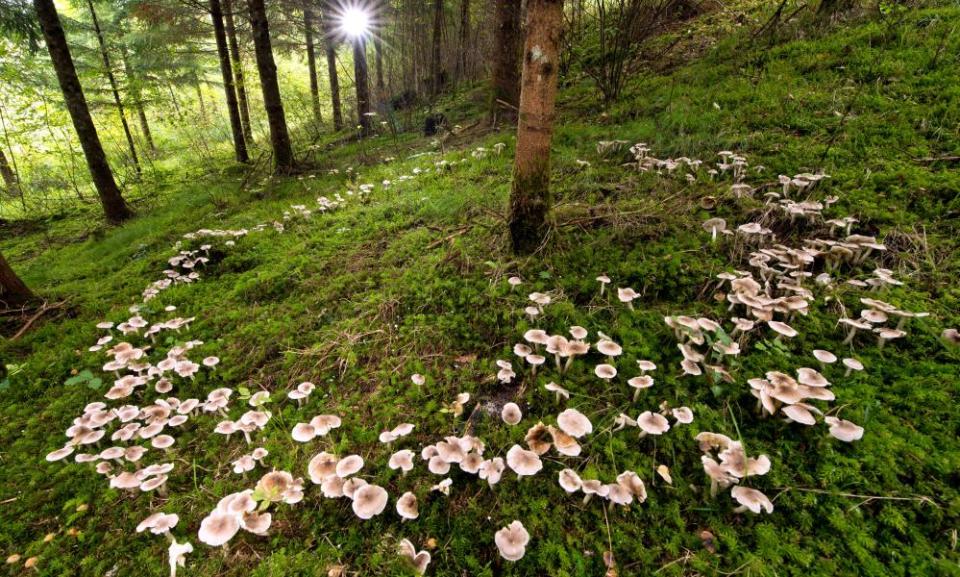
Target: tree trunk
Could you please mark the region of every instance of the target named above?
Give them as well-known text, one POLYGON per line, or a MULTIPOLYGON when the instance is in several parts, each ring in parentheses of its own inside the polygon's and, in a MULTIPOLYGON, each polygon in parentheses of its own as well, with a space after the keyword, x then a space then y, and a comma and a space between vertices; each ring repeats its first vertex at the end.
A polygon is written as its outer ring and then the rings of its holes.
POLYGON ((20 189, 17 177, 8 162, 2 148, 0 148, 0 177, 2 177, 6 190, 11 197, 20 195, 20 189))
POLYGON ((256 58, 270 134, 274 160, 274 168, 276 173, 289 173, 294 167, 295 162, 288 131, 277 76, 277 70, 273 55, 267 17, 264 0, 248 0, 248 4, 256 58))
POLYGON ((563 11, 563 0, 528 0, 526 32, 517 142, 510 206, 509 224, 514 252, 521 254, 533 253, 542 243, 547 229, 546 220, 551 205, 550 184, 550 147, 553 129, 563 11))
POLYGON ((242 126, 235 88, 233 81, 233 73, 231 65, 222 9, 220 0, 209 0, 209 8, 211 15, 221 73, 224 87, 225 97, 235 150, 235 156, 238 162, 243 163, 249 162, 249 158, 242 126))
POLYGON ((386 98, 383 64, 382 41, 379 35, 374 36, 375 65, 376 71, 376 80, 377 98, 378 102, 383 102, 386 98))
POLYGON ((470 0, 461 0, 460 9, 459 49, 457 76, 460 81, 469 76, 468 65, 469 62, 468 55, 470 47, 470 0))
POLYGON ((254 140, 250 118, 248 100, 245 85, 242 58, 237 37, 234 16, 233 0, 223 0, 223 7, 225 14, 225 23, 227 36, 231 54, 234 83, 236 89, 242 128, 248 145, 252 145, 254 140))
POLYGON ((311 100, 314 122, 318 128, 322 122, 319 88, 317 74, 316 57, 313 32, 314 32, 313 8, 310 5, 303 8, 305 33, 306 50, 310 83, 311 100))
POLYGON ((520 98, 520 69, 519 65, 521 46, 520 30, 521 10, 521 2, 514 0, 495 0, 495 52, 493 77, 492 112, 495 119, 502 107, 506 109, 505 116, 515 118, 520 98), (508 104, 505 108, 500 102, 508 104))
POLYGON ((371 134, 372 124, 370 114, 370 106, 368 70, 366 56, 366 40, 362 37, 354 39, 353 44, 354 65, 358 119, 358 123, 361 128, 361 133, 365 136, 371 134))
POLYGON ((127 120, 115 77, 112 68, 107 47, 92 0, 87 0, 87 4, 89 9, 95 34, 97 39, 104 70, 111 88, 122 126, 128 145, 135 170, 138 175, 141 173, 141 169, 137 152, 130 128, 127 120))
POLYGON ((104 209, 106 217, 110 222, 118 223, 132 216, 131 211, 124 200, 114 179, 86 102, 72 59, 63 29, 54 4, 53 0, 33 0, 34 5, 65 101, 84 153, 92 179, 104 209))
POLYGON ((443 0, 434 0, 433 28, 432 41, 432 54, 431 61, 433 76, 431 91, 433 96, 437 96, 442 91, 443 84, 442 41, 443 17, 443 0))
POLYGON ((12 308, 21 306, 34 298, 33 294, 30 290, 15 273, 5 259, 0 253, 0 306, 7 308, 12 308))
POLYGON ((326 57, 331 98, 333 120, 335 130, 339 131, 343 129, 343 121, 338 74, 336 59, 336 45, 330 12, 327 4, 324 1, 321 5, 323 23, 325 52, 326 57))
POLYGON ((132 95, 144 138, 151 153, 156 150, 149 124, 146 114, 142 96, 142 91, 138 80, 135 76, 129 61, 125 48, 122 53, 122 59, 127 80, 128 89, 132 95))

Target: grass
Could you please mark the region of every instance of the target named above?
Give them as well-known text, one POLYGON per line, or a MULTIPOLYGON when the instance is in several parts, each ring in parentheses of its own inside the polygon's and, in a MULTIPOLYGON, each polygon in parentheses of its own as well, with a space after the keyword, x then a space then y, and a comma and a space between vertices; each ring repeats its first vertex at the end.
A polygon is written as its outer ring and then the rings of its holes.
MULTIPOLYGON (((375 191, 339 211, 248 236, 205 268, 201 282, 167 290, 146 308, 153 319, 167 303, 198 319, 183 338, 204 340, 198 355, 220 355, 221 366, 173 389, 179 398, 200 397, 217 385, 273 391, 272 418, 261 438, 269 465, 305 477, 307 460, 320 449, 364 455, 367 475, 396 495, 411 489, 420 497, 420 519, 402 524, 391 509, 366 523, 355 519, 346 500, 324 500, 310 483, 303 503, 272 508, 275 523, 268 537, 240 534, 224 552, 197 542, 198 523, 226 493, 252 487, 263 467, 241 479, 228 464, 249 450, 240 439, 209 434, 218 419, 200 416, 178 434, 168 498, 111 491, 89 466, 41 459, 63 443, 62 429, 103 391, 64 382, 73 374, 100 366, 100 357, 84 351, 99 336, 93 325, 102 319, 123 320, 147 283, 159 278, 181 235, 199 228, 249 227, 278 218, 291 205, 345 191, 346 165, 374 184, 434 166, 428 142, 408 136, 319 150, 315 174, 242 186, 236 169, 172 184, 139 206, 139 218, 120 228, 99 228, 93 209, 4 234, 0 248, 28 283, 49 300, 69 299, 69 312, 0 347, 13 375, 0 393, 0 550, 38 557, 44 575, 163 575, 165 540, 132 531, 154 509, 180 513, 176 537, 194 542, 185 575, 322 575, 334 564, 361 575, 410 575, 393 551, 399 538, 434 546, 430 575, 595 575, 603 572, 603 552, 612 548, 621 575, 958 575, 956 532, 960 515, 959 354, 938 339, 943 328, 960 325, 959 175, 954 164, 917 160, 960 151, 960 46, 954 34, 934 59, 945 33, 960 24, 960 8, 910 12, 899 25, 875 20, 753 47, 740 35, 681 67, 632 79, 622 100, 599 116, 590 83, 575 81, 563 91, 554 154, 555 225, 546 250, 531 258, 514 259, 504 233, 513 135, 467 131, 441 156, 468 161, 375 191), (833 177, 825 190, 841 199, 828 215, 856 215, 860 231, 878 235, 891 249, 878 261, 906 282, 870 295, 933 316, 910 322, 909 337, 880 348, 862 340, 850 351, 836 322, 840 303, 857 314, 860 292, 845 287, 795 323, 802 336, 784 343, 756 340, 733 366, 734 383, 712 386, 701 378, 680 378, 675 343, 664 314, 724 316, 713 276, 744 263, 728 244, 712 245, 698 225, 712 215, 740 224, 762 215, 761 203, 737 202, 719 185, 637 174, 595 154, 594 142, 614 138, 648 142, 659 157, 684 155, 709 161, 721 148, 740 151, 767 170, 757 180, 822 168, 833 177), (537 326, 555 334, 574 324, 605 332, 624 345, 622 373, 641 357, 658 363, 657 384, 635 401, 623 381, 607 387, 590 374, 592 363, 580 363, 564 382, 596 427, 579 459, 548 458, 540 476, 519 482, 508 472, 495 488, 457 471, 449 498, 427 490, 440 479, 419 467, 404 478, 384 466, 394 448, 416 448, 468 429, 486 441, 489 455, 504 454, 541 417, 548 423, 561 408, 528 375, 515 387, 496 384, 494 359, 507 357, 530 323, 521 310, 531 291, 550 291, 555 300, 537 326), (868 369, 850 377, 828 370, 844 416, 867 428, 863 441, 848 445, 829 438, 822 424, 812 429, 756 417, 745 379, 809 364, 813 347, 858 356, 868 369), (711 500, 693 436, 704 429, 742 437, 751 454, 769 454, 773 470, 751 483, 776 500, 770 516, 736 515, 728 494, 711 500), (554 479, 566 465, 608 482, 624 469, 636 470, 648 485, 649 501, 619 510, 565 495, 554 479), (693 408, 697 420, 656 439, 607 431, 617 413, 653 410, 662 401, 693 408), (533 535, 525 559, 511 565, 498 557, 492 534, 517 518, 533 535), (326 439, 299 446, 288 435, 294 424, 320 413, 339 413, 345 422, 326 439), (594 277, 602 272, 641 293, 633 312, 599 293, 594 277), (462 390, 483 407, 468 421, 440 411, 462 390), (405 421, 418 425, 413 434, 389 449, 377 443, 378 432, 405 421), (522 404, 526 419, 513 429, 500 424, 496 407, 509 399, 522 404), (319 386, 302 410, 285 399, 285 392, 304 379, 319 386), (471 149, 508 142, 504 157, 470 158, 471 149), (668 464, 675 483, 667 486, 652 472, 657 464, 668 464), (706 194, 719 197, 718 209, 705 212, 698 203, 706 194), (505 278, 523 276, 522 290, 511 291, 505 278), (713 553, 700 540, 704 530, 714 534, 713 553), (428 375, 423 388, 409 383, 412 373, 428 375)), ((448 115, 466 126, 481 100, 469 93, 450 103, 448 115)))

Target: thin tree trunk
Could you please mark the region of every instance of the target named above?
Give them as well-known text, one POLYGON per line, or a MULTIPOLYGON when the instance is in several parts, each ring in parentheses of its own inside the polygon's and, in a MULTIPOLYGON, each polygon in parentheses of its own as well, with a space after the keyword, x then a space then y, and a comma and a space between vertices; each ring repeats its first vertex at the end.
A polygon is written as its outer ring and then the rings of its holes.
POLYGON ((2 148, 0 148, 0 176, 2 179, 9 195, 12 196, 20 196, 20 188, 18 180, 15 174, 7 160, 2 148))
POLYGON ((141 169, 138 156, 132 134, 126 116, 116 80, 112 68, 107 47, 92 0, 87 0, 87 4, 89 9, 103 64, 105 73, 111 88, 122 126, 128 145, 133 163, 137 174, 141 174, 141 169))
POLYGON ((234 84, 229 52, 226 35, 222 8, 219 0, 209 0, 209 8, 212 20, 218 56, 224 88, 225 97, 235 150, 235 156, 238 162, 245 163, 249 161, 234 84))
POLYGON ((514 0, 495 0, 495 51, 493 77, 492 112, 495 119, 503 106, 500 102, 507 103, 506 112, 502 115, 512 118, 517 116, 513 107, 519 106, 520 92, 520 69, 519 65, 521 46, 520 28, 521 20, 521 2, 514 0))
POLYGON ((374 37, 375 64, 376 72, 376 82, 377 98, 378 102, 382 102, 386 97, 383 66, 382 41, 379 35, 374 37))
POLYGON ((370 114, 370 103, 368 69, 366 55, 366 40, 362 37, 354 39, 353 44, 354 65, 357 105, 358 121, 362 134, 367 135, 371 134, 372 124, 370 114))
POLYGON ((20 306, 34 299, 34 295, 30 290, 15 273, 5 259, 0 253, 0 305, 9 308, 20 306))
POLYGON ((328 78, 331 96, 332 112, 335 131, 339 131, 343 129, 343 121, 339 82, 336 61, 336 45, 330 12, 327 4, 324 1, 321 5, 322 28, 324 32, 324 42, 328 73, 328 78))
POLYGON ((303 8, 304 20, 306 49, 310 82, 311 101, 313 113, 314 122, 318 128, 322 123, 319 88, 317 74, 316 57, 313 32, 314 32, 313 8, 310 5, 303 8))
POLYGON ((277 70, 273 55, 267 17, 264 0, 248 0, 248 5, 256 58, 263 95, 264 104, 269 126, 275 171, 279 173, 289 172, 294 168, 295 162, 281 98, 277 76, 277 70))
POLYGON ((432 90, 432 94, 435 96, 441 92, 443 81, 442 44, 443 10, 443 0, 434 0, 433 26, 432 41, 432 51, 431 62, 433 75, 432 90))
POLYGON ((233 0, 223 0, 223 7, 225 14, 225 23, 227 36, 231 54, 234 83, 236 89, 242 127, 248 146, 254 142, 249 112, 249 107, 244 78, 243 64, 235 27, 233 0))
POLYGON ((543 242, 547 228, 546 219, 551 206, 550 181, 550 147, 553 129, 563 11, 563 0, 528 0, 527 25, 524 53, 517 143, 510 206, 509 224, 514 252, 528 254, 535 251, 543 242))
POLYGON ((104 209, 106 217, 111 222, 118 223, 132 216, 132 212, 127 205, 115 181, 87 105, 73 62, 62 26, 54 4, 53 0, 32 0, 41 25, 46 43, 65 101, 84 153, 92 179, 104 209))
POLYGON ((122 52, 122 60, 127 80, 128 87, 134 100, 134 104, 139 118, 142 133, 150 151, 152 152, 156 150, 145 109, 142 97, 142 91, 138 80, 135 76, 131 66, 125 48, 122 52))
POLYGON ((468 65, 468 56, 470 45, 470 0, 461 0, 460 7, 459 51, 457 76, 460 81, 469 76, 468 65))
POLYGON ((197 94, 200 111, 201 118, 206 124, 207 116, 205 102, 203 97, 201 84, 198 78, 195 85, 197 94))

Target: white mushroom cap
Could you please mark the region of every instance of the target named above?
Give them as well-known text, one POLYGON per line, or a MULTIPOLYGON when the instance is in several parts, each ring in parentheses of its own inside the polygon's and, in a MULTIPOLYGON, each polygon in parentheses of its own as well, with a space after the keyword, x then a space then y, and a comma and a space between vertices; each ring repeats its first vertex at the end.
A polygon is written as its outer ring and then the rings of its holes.
POLYGON ((625 288, 618 288, 618 298, 621 302, 628 303, 640 296, 639 294, 635 292, 633 288, 627 287, 625 288))
POLYGON ((523 336, 526 341, 532 343, 544 345, 548 342, 549 336, 544 330, 538 329, 530 329, 525 332, 523 336))
POLYGON ((596 280, 602 284, 608 284, 612 281, 611 280, 607 275, 601 275, 597 277, 596 276, 596 280))
POLYGON ((642 376, 633 377, 627 381, 628 385, 634 388, 639 389, 643 389, 651 387, 654 385, 654 379, 648 375, 640 375, 642 376))
POLYGON ((670 425, 666 418, 659 414, 649 411, 645 411, 638 416, 636 420, 638 426, 646 433, 656 435, 661 435, 670 429, 670 425))
POLYGON ((534 366, 538 366, 544 364, 545 360, 546 360, 544 356, 536 354, 529 354, 524 358, 528 363, 534 366))
POLYGON ((341 459, 336 466, 336 475, 342 478, 346 478, 356 473, 364 466, 364 459, 358 455, 350 455, 341 459))
POLYGON ((167 435, 159 435, 151 440, 151 445, 155 448, 162 449, 167 448, 173 445, 175 441, 174 437, 167 435))
POLYGON ((797 331, 785 323, 778 321, 768 321, 767 324, 771 329, 778 333, 787 337, 793 337, 797 335, 797 331))
POLYGON ((761 492, 757 490, 741 486, 735 486, 731 491, 731 496, 739 503, 752 512, 758 514, 762 511, 766 511, 768 513, 772 513, 773 509, 773 504, 767 496, 761 492))
POLYGON ((369 519, 383 512, 386 506, 388 499, 388 494, 386 490, 379 486, 370 484, 362 487, 354 492, 352 508, 357 517, 364 519, 369 519))
POLYGON ((395 452, 389 459, 388 465, 392 470, 400 469, 405 472, 411 471, 414 465, 413 460, 413 452, 405 449, 395 452))
POLYGON ((812 351, 814 357, 819 361, 826 364, 832 364, 838 360, 837 356, 830 352, 825 350, 820 349, 816 349, 812 351))
POLYGON ((479 479, 486 480, 490 486, 497 484, 500 480, 505 469, 505 464, 503 459, 499 457, 492 459, 483 461, 478 470, 479 479))
POLYGON ((73 445, 67 445, 62 448, 52 452, 46 455, 46 461, 51 462, 58 461, 68 456, 73 453, 75 449, 73 445))
POLYGON ((652 371, 656 369, 656 365, 652 362, 647 360, 638 360, 637 363, 640 370, 644 372, 652 371))
POLYGON ((863 364, 859 360, 852 358, 843 358, 842 363, 848 368, 857 371, 862 371, 864 368, 863 364))
POLYGON ((420 374, 416 373, 411 376, 411 381, 416 385, 421 386, 426 383, 426 378, 420 374))
POLYGON ((509 525, 501 529, 495 533, 495 542, 502 557, 509 561, 516 561, 522 558, 525 553, 525 548, 531 537, 520 521, 516 520, 509 525))
POLYGON ((534 475, 540 471, 543 466, 539 456, 535 452, 526 450, 518 445, 513 445, 507 454, 507 465, 520 477, 534 475))
POLYGON ((610 340, 604 339, 599 341, 596 345, 597 350, 601 353, 607 356, 619 356, 622 352, 622 347, 618 344, 610 340))
POLYGON ((244 513, 239 519, 241 526, 244 530, 257 535, 265 535, 272 524, 272 515, 268 512, 258 512, 253 511, 244 513))
POLYGON ((516 425, 522 420, 522 412, 520 408, 516 403, 511 402, 504 405, 501 412, 501 417, 504 422, 511 426, 516 425))
POLYGON ((688 407, 683 406, 672 410, 672 414, 679 424, 688 424, 693 422, 694 416, 693 411, 688 407))
POLYGON ((509 284, 512 286, 518 286, 522 284, 522 279, 518 276, 511 276, 507 278, 509 284))
POLYGON ((570 392, 566 389, 552 382, 545 384, 544 387, 547 391, 553 392, 562 397, 566 399, 570 399, 570 392))
POLYGON ((418 506, 418 502, 415 494, 408 491, 399 498, 396 503, 396 510, 399 515, 405 519, 416 519, 419 515, 418 506))
POLYGON ((325 452, 321 452, 314 456, 310 461, 308 465, 308 473, 311 480, 314 484, 321 484, 325 479, 336 475, 336 469, 338 461, 335 455, 325 452))
POLYGON ((613 366, 609 364, 600 364, 595 367, 595 374, 600 378, 605 380, 609 380, 617 376, 617 369, 613 366))
POLYGON ((642 503, 647 499, 647 494, 644 482, 642 480, 637 473, 630 471, 625 471, 616 478, 617 484, 625 488, 642 503))
POLYGON ((580 476, 572 469, 567 468, 559 472, 558 479, 559 484, 567 493, 574 493, 580 490, 582 483, 580 476))
POLYGON ((825 421, 829 427, 829 432, 831 436, 845 442, 853 442, 861 439, 864 432, 863 428, 850 421, 831 416, 826 416, 825 421))
POLYGON ((583 327, 574 325, 576 326, 571 326, 569 332, 574 339, 580 340, 585 339, 588 335, 588 331, 583 327))
POLYGON ((576 409, 570 408, 559 414, 557 418, 557 423, 561 430, 572 437, 579 438, 593 432, 593 426, 588 418, 576 409))
POLYGON ((439 455, 435 455, 428 460, 428 469, 432 474, 443 475, 448 473, 450 469, 450 462, 439 455))
POLYGON ((228 542, 240 529, 239 521, 236 515, 226 513, 219 511, 214 511, 202 520, 198 536, 201 542, 214 547, 221 546, 228 542))

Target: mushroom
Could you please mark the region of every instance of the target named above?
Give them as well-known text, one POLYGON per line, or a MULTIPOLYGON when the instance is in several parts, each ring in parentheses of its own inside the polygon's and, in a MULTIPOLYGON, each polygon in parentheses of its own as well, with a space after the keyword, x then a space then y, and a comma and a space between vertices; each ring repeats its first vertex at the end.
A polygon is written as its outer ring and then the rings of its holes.
POLYGON ((501 417, 504 422, 511 426, 516 425, 522 420, 522 412, 520 408, 516 403, 511 402, 504 405, 501 412, 501 417))
POLYGON ((518 445, 513 445, 508 452, 506 461, 509 467, 521 478, 524 476, 530 476, 534 475, 541 470, 543 465, 537 453, 530 451, 524 449, 518 445))
POLYGON ((225 545, 239 531, 240 527, 238 516, 214 509, 212 513, 202 520, 199 531, 198 536, 201 542, 214 547, 225 545))
POLYGON ((388 464, 389 468, 395 470, 399 469, 406 473, 413 469, 413 452, 407 449, 398 451, 391 455, 388 464))
POLYGON ((613 366, 609 364, 600 364, 595 367, 594 373, 595 371, 596 376, 607 381, 613 379, 617 374, 617 369, 613 366))
POLYGON ((836 355, 831 352, 824 350, 820 349, 816 349, 812 351, 813 355, 821 365, 822 370, 826 364, 831 364, 835 363, 838 359, 836 355))
POLYGON ((618 288, 618 299, 629 307, 630 310, 634 310, 632 303, 632 301, 641 296, 629 287, 625 288, 618 288))
POLYGON ((611 282, 611 279, 606 275, 601 275, 595 278, 600 284, 600 296, 603 296, 605 290, 605 286, 611 282))
POLYGON ((313 484, 322 484, 328 478, 336 475, 336 470, 338 459, 332 454, 325 452, 321 452, 313 457, 308 464, 308 473, 313 484))
POLYGON ((574 493, 580 490, 582 485, 582 481, 579 475, 574 470, 567 468, 559 472, 558 479, 559 485, 568 493, 574 493))
POLYGON ((193 547, 190 542, 178 543, 175 539, 171 539, 170 545, 168 549, 168 558, 170 569, 170 573, 171 577, 176 577, 177 567, 185 567, 186 555, 193 552, 193 547))
POLYGON ((864 428, 857 425, 855 423, 832 416, 826 416, 824 420, 829 427, 829 431, 830 435, 837 439, 848 443, 862 439, 864 428))
POLYGON ((557 404, 560 402, 561 398, 568 399, 570 398, 570 392, 566 389, 552 382, 545 384, 544 388, 548 391, 556 393, 555 394, 557 404))
POLYGON ((844 324, 850 327, 850 331, 842 344, 851 344, 855 337, 857 330, 871 330, 872 328, 869 322, 856 320, 848 318, 841 318, 838 323, 844 324))
POLYGON ((847 369, 845 372, 844 377, 849 376, 852 371, 860 371, 864 370, 864 366, 859 360, 852 358, 843 358, 842 363, 847 369))
POLYGON ((414 384, 418 386, 422 386, 426 382, 426 378, 420 374, 416 373, 411 376, 411 380, 414 384))
POLYGON ((678 424, 689 424, 693 422, 694 416, 693 411, 688 407, 681 407, 672 409, 672 415, 676 420, 678 424))
POLYGON ((703 222, 701 226, 704 230, 711 232, 711 242, 715 242, 718 234, 727 230, 727 224, 725 220, 721 218, 715 217, 716 218, 711 218, 703 222))
POLYGON ((593 428, 592 424, 588 418, 576 409, 570 408, 559 414, 557 418, 557 423, 563 432, 575 438, 580 438, 593 432, 593 428))
POLYGON ((364 459, 358 455, 351 455, 339 460, 335 469, 337 476, 344 479, 356 473, 364 466, 364 459))
POLYGON ((520 521, 515 520, 495 533, 495 542, 502 557, 509 561, 516 561, 522 558, 525 553, 525 548, 531 537, 520 521))
POLYGON ((614 357, 618 356, 622 354, 622 347, 618 344, 608 339, 601 339, 596 345, 597 350, 608 357, 608 358, 611 363, 614 361, 614 357))
POLYGON ((941 337, 950 344, 955 346, 960 345, 960 331, 955 328, 947 328, 942 332, 941 337))
POLYGON ((481 480, 486 480, 490 486, 497 484, 500 480, 505 469, 505 465, 503 459, 499 457, 492 459, 483 461, 478 470, 478 475, 481 480))
POLYGON ((641 438, 648 434, 661 435, 670 429, 669 423, 665 417, 657 413, 653 413, 649 411, 645 411, 638 416, 636 420, 638 426, 643 431, 639 434, 641 438))
POLYGON ((731 491, 731 495, 741 506, 735 509, 735 512, 742 512, 749 510, 757 515, 762 511, 766 511, 768 514, 773 512, 773 504, 767 496, 761 492, 757 490, 741 486, 736 486, 731 491))
POLYGON ((780 335, 787 336, 785 337, 791 338, 797 335, 799 333, 797 331, 785 323, 778 321, 768 321, 767 324, 769 327, 780 335))
POLYGON ((376 485, 368 484, 360 488, 353 493, 353 501, 352 508, 357 517, 361 519, 369 519, 383 512, 386 506, 388 499, 388 494, 386 490, 376 485))
POLYGON ((398 549, 398 553, 409 560, 417 573, 423 575, 431 561, 431 556, 429 552, 425 550, 417 552, 413 544, 407 539, 403 539, 400 543, 398 549))
POLYGON ((648 375, 642 375, 628 379, 627 384, 635 389, 633 399, 635 402, 639 396, 641 390, 647 388, 654 386, 654 379, 648 375))
POLYGON ((399 498, 396 503, 396 512, 402 517, 409 520, 416 519, 419 515, 417 498, 414 493, 408 491, 399 498))

